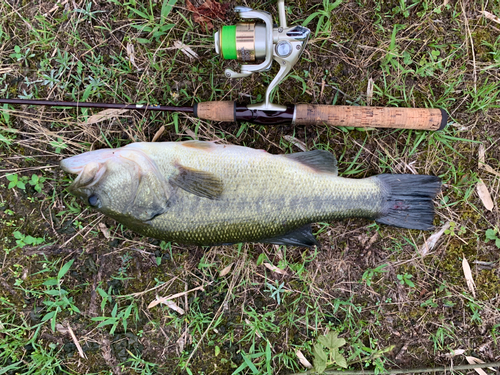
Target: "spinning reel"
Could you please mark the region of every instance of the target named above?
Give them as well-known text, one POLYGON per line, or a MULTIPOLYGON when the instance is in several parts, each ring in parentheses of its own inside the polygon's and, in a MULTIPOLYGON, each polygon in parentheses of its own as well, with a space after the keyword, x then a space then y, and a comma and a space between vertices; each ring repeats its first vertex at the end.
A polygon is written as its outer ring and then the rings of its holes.
POLYGON ((247 77, 254 73, 269 70, 273 60, 279 63, 280 70, 267 88, 264 102, 248 106, 249 110, 285 111, 288 107, 270 103, 270 93, 286 76, 301 56, 309 38, 310 30, 302 26, 287 27, 284 0, 278 0, 279 22, 279 27, 273 27, 273 18, 268 12, 254 10, 243 6, 236 6, 235 11, 239 13, 242 19, 257 19, 264 22, 243 22, 228 26, 223 26, 215 35, 215 47, 216 53, 221 55, 225 59, 243 62, 240 73, 229 69, 225 69, 225 75, 229 78, 247 77), (255 64, 248 64, 250 62, 255 62, 255 64))

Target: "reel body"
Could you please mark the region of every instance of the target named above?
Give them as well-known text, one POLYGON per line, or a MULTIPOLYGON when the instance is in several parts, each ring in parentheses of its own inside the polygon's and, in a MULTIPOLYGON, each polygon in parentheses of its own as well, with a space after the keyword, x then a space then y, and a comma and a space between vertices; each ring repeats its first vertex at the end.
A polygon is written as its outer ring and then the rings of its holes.
POLYGON ((235 7, 235 11, 239 13, 241 18, 259 20, 264 22, 244 22, 229 26, 223 26, 215 35, 215 51, 225 59, 237 60, 243 63, 239 73, 227 68, 224 72, 228 78, 237 78, 246 77, 254 73, 269 70, 274 60, 280 64, 280 71, 266 89, 265 102, 248 106, 248 109, 282 111, 286 111, 287 107, 270 103, 270 93, 287 75, 300 57, 307 43, 310 33, 310 29, 300 26, 287 27, 285 15, 284 0, 278 0, 278 4, 280 27, 274 27, 272 17, 268 12, 254 10, 250 8, 239 6, 235 7), (254 64, 246 64, 249 62, 257 62, 254 64))

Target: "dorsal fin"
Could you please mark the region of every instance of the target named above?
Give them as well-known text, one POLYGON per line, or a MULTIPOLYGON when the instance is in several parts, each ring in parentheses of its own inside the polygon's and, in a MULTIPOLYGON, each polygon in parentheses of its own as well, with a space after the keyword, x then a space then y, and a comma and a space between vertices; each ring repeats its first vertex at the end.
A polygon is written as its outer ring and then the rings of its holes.
POLYGON ((223 186, 222 182, 218 177, 211 173, 194 169, 180 165, 177 165, 179 173, 175 176, 171 177, 169 181, 172 185, 176 186, 188 192, 198 196, 214 200, 219 198, 223 191, 223 186))
POLYGON ((321 150, 312 150, 314 151, 302 152, 297 153, 282 155, 285 157, 296 161, 313 169, 318 172, 338 174, 337 160, 333 154, 327 151, 321 150))
POLYGON ((191 140, 189 141, 185 141, 181 143, 182 146, 192 148, 203 150, 209 150, 214 146, 214 142, 202 141, 195 140, 191 140))

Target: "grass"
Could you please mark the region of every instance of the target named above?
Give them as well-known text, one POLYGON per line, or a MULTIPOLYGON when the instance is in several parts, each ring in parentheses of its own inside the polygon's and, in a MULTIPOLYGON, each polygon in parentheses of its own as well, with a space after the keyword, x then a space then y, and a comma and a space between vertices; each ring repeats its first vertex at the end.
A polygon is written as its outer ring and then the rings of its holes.
MULTIPOLYGON (((442 132, 250 125, 210 123, 179 114, 127 112, 89 126, 84 122, 99 110, 2 106, 0 114, 0 373, 11 374, 157 374, 285 374, 306 371, 298 352, 319 370, 347 368, 383 372, 389 369, 450 365, 449 352, 458 349, 489 363, 498 359, 500 273, 498 269, 499 207, 486 211, 475 189, 482 179, 498 204, 499 177, 478 165, 478 146, 486 148, 485 163, 500 173, 498 144, 500 33, 496 23, 478 16, 484 9, 500 17, 499 4, 488 2, 386 1, 301 1, 287 4, 288 24, 308 24, 314 34, 294 71, 275 93, 276 102, 366 105, 368 79, 374 79, 372 106, 442 107, 452 115, 448 127, 442 132), (436 227, 451 223, 433 250, 423 257, 418 253, 431 233, 391 228, 356 219, 313 226, 321 245, 316 249, 250 244, 201 248, 143 238, 86 207, 65 190, 71 180, 57 168, 63 157, 98 148, 119 147, 134 141, 150 141, 164 125, 158 141, 178 141, 196 138, 261 148, 273 153, 298 152, 300 147, 329 150, 337 156, 341 176, 359 178, 382 173, 426 173, 442 177, 444 187, 436 202, 436 227), (470 262, 476 285, 475 298, 467 287, 460 264, 464 257, 470 262), (162 304, 147 308, 156 297, 175 296, 176 310, 162 304), (67 327, 71 328, 86 359, 81 357, 67 327)), ((230 81, 224 77, 224 68, 236 66, 214 55, 212 34, 196 23, 182 1, 164 0, 46 2, 17 0, 0 3, 0 93, 1 97, 188 105, 207 100, 240 100, 248 103, 260 101, 278 68, 250 78, 230 81), (201 56, 194 60, 173 46, 179 40, 201 56)), ((278 16, 275 2, 250 2, 245 4, 278 16)), ((216 27, 237 22, 237 15, 229 10, 225 18, 211 20, 216 27)), ((455 356, 453 364, 467 363, 463 356, 455 356)))

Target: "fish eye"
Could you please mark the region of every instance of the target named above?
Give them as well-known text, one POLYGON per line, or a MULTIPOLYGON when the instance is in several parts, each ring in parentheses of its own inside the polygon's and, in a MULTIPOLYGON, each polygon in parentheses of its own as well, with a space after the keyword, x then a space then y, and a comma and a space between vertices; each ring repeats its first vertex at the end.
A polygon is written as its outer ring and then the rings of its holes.
POLYGON ((89 205, 93 207, 97 207, 99 203, 99 198, 95 195, 91 195, 88 199, 88 201, 89 205))

